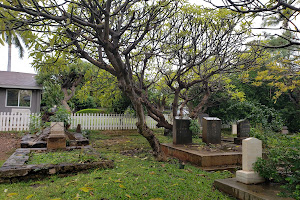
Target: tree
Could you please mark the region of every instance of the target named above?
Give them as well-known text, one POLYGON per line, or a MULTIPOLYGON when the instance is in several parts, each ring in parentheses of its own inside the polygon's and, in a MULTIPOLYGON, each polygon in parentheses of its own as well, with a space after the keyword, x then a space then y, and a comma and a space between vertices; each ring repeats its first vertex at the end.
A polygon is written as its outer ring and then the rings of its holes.
MULTIPOLYGON (((153 154, 159 159, 164 158, 160 147, 160 143, 146 123, 144 107, 152 117, 158 122, 158 126, 172 129, 172 125, 165 119, 163 114, 154 103, 149 100, 148 90, 160 77, 162 73, 157 72, 163 46, 161 41, 171 41, 173 32, 168 25, 175 14, 183 11, 178 9, 184 5, 179 1, 171 1, 167 0, 159 1, 112 0, 92 1, 53 1, 15 2, 11 3, 4 1, 0 6, 5 11, 12 10, 19 13, 18 17, 13 19, 20 23, 25 23, 34 32, 38 32, 32 42, 34 50, 31 54, 35 59, 35 65, 41 61, 53 60, 53 57, 71 61, 77 58, 83 58, 97 67, 108 72, 117 78, 119 87, 130 100, 138 117, 137 127, 140 134, 146 138, 153 150, 153 154)), ((232 63, 227 62, 225 69, 231 64, 236 69, 242 64, 241 60, 246 61, 246 66, 248 55, 247 51, 243 54, 237 53, 232 63)), ((194 60, 185 71, 177 71, 176 77, 184 76, 188 78, 191 67, 198 66, 199 61, 192 55, 189 60, 194 60)), ((224 51, 230 46, 223 47, 222 39, 227 38, 226 33, 230 34, 233 27, 228 31, 222 29, 222 37, 217 40, 222 43, 212 43, 215 50, 219 47, 224 51)), ((222 63, 223 57, 208 57, 211 63, 222 63)), ((212 73, 205 77, 211 77, 221 71, 217 67, 211 66, 212 73)), ((192 45, 187 48, 175 49, 175 51, 193 50, 192 45)), ((211 56, 213 51, 201 49, 211 56)), ((169 57, 176 54, 172 54, 174 45, 168 55, 169 57)), ((170 81, 170 85, 176 85, 174 81, 170 81)), ((189 84, 180 89, 188 89, 189 84)), ((193 34, 197 33, 197 29, 193 29, 193 34)), ((203 78, 195 82, 204 82, 203 78)), ((253 54, 251 60, 258 54, 253 54)), ((207 32, 215 29, 211 27, 207 32)), ((197 39, 201 40, 200 33, 197 39)), ((228 18, 227 23, 229 22, 232 18, 228 18)), ((170 80, 175 80, 173 75, 170 80)))
POLYGON ((180 108, 181 113, 185 105, 190 107, 190 118, 197 118, 199 113, 202 112, 210 97, 213 93, 228 86, 229 80, 227 74, 234 73, 241 71, 253 66, 257 66, 259 56, 259 48, 246 48, 243 44, 249 33, 247 30, 247 25, 243 16, 227 10, 215 10, 214 12, 195 6, 187 6, 182 9, 182 12, 169 19, 168 25, 173 32, 166 37, 162 47, 164 54, 164 65, 169 67, 163 67, 160 71, 165 77, 166 83, 174 94, 174 100, 172 105, 173 117, 177 116, 177 109, 181 98, 182 102, 180 108), (200 99, 192 107, 188 104, 196 98, 200 99))
MULTIPOLYGON (((136 112, 138 119, 137 126, 140 134, 146 138, 151 146, 155 155, 158 159, 162 158, 162 153, 159 142, 146 123, 143 105, 148 101, 143 95, 143 89, 141 84, 137 85, 133 77, 133 68, 130 62, 134 52, 137 52, 147 45, 146 36, 153 34, 158 30, 161 23, 173 13, 176 12, 179 2, 161 1, 139 1, 121 0, 113 1, 109 0, 105 1, 50 1, 16 2, 12 3, 3 1, 0 6, 5 11, 11 10, 20 13, 18 17, 13 19, 30 26, 31 30, 40 33, 36 35, 34 43, 35 52, 31 54, 37 60, 46 60, 50 57, 61 57, 64 59, 71 59, 75 57, 83 58, 99 68, 104 70, 117 77, 119 86, 122 90, 130 99, 136 112), (46 55, 52 51, 52 55, 46 55)), ((163 115, 157 111, 152 111, 164 119, 163 115)))
POLYGON ((77 63, 67 64, 63 60, 58 60, 54 63, 42 64, 35 68, 38 70, 38 75, 36 76, 37 82, 44 85, 45 90, 44 92, 46 93, 44 98, 50 108, 55 105, 60 104, 69 112, 71 112, 71 109, 67 102, 75 95, 76 88, 82 83, 87 70, 89 69, 86 63, 80 61, 80 59, 77 63))
MULTIPOLYGON (((205 0, 216 7, 221 8, 226 8, 241 13, 248 13, 258 16, 265 17, 270 21, 264 24, 268 25, 272 25, 276 18, 278 22, 280 21, 284 22, 280 28, 268 28, 278 30, 280 29, 294 33, 299 33, 299 30, 295 20, 300 10, 298 1, 288 0, 277 0, 275 1, 271 0, 264 2, 260 0, 247 1, 239 0, 227 0, 223 1, 224 5, 218 5, 214 3, 210 0, 205 0)), ((287 47, 295 45, 300 45, 299 39, 295 38, 292 38, 281 36, 283 38, 288 42, 284 45, 278 46, 273 46, 273 48, 280 48, 287 47)))

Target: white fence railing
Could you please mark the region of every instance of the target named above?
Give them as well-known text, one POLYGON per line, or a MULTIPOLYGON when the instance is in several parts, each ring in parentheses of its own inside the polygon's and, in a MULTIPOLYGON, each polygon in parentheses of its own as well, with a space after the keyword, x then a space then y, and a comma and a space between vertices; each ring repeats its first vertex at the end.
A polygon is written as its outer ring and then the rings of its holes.
POLYGON ((0 131, 20 131, 29 130, 30 119, 31 115, 34 119, 40 118, 40 115, 36 113, 28 114, 30 113, 14 113, 4 112, 0 112, 0 131))
MULTIPOLYGON (((75 129, 80 123, 83 130, 117 130, 132 129, 136 129, 137 118, 129 115, 117 114, 71 114, 70 118, 71 126, 70 128, 75 129)), ((36 120, 39 116, 39 114, 32 114, 10 113, 0 112, 0 131, 28 131, 31 118, 36 120), (35 117, 29 117, 33 115, 35 117)), ((146 118, 147 125, 151 128, 156 128, 157 122, 150 117, 148 115, 146 118)), ((168 115, 165 115, 166 119, 169 120, 168 115)))

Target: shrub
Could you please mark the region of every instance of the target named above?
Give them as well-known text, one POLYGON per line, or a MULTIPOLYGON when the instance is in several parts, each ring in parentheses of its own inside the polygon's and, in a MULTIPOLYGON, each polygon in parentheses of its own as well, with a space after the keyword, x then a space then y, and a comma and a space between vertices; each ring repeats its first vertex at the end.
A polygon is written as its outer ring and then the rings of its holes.
POLYGON ((105 111, 104 110, 96 109, 85 109, 81 110, 75 113, 79 114, 82 113, 88 113, 86 114, 91 113, 105 113, 105 111))
POLYGON ((279 134, 274 134, 266 140, 265 148, 266 154, 266 159, 259 158, 257 162, 255 163, 254 168, 261 176, 268 180, 276 182, 283 184, 282 188, 285 188, 284 196, 288 196, 296 199, 300 199, 300 151, 300 133, 292 136, 279 134))
POLYGON ((40 115, 30 115, 29 131, 31 134, 35 134, 39 132, 41 129, 43 125, 43 123, 41 119, 40 120, 40 115))
POLYGON ((62 106, 60 106, 56 112, 55 112, 53 116, 50 116, 50 121, 53 122, 64 122, 64 125, 67 127, 70 123, 70 113, 62 106))
POLYGON ((193 137, 197 137, 200 132, 200 127, 198 121, 199 120, 190 120, 190 124, 189 129, 192 133, 193 137))

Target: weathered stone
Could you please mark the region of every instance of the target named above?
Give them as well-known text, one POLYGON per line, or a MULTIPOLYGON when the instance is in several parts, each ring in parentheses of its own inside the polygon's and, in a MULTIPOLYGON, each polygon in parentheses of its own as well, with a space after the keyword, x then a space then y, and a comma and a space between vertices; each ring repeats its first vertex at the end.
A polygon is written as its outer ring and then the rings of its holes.
POLYGON ((264 182, 264 179, 256 172, 254 172, 253 168, 253 164, 256 162, 258 157, 262 157, 262 141, 252 137, 244 140, 243 139, 242 146, 242 169, 244 170, 240 170, 236 172, 236 177, 237 181, 247 184, 254 184, 264 182))
POLYGON ((210 143, 213 144, 220 144, 221 142, 221 121, 219 118, 213 117, 204 117, 203 120, 202 125, 203 123, 202 137, 202 141, 208 144, 210 143))
POLYGON ((232 124, 232 135, 236 135, 237 133, 237 124, 232 124))
POLYGON ((76 129, 76 133, 81 133, 82 132, 81 128, 81 124, 78 124, 76 129))
POLYGON ((192 143, 192 133, 189 128, 190 124, 190 119, 188 118, 175 117, 174 123, 173 126, 173 144, 188 144, 192 143))
POLYGON ((250 124, 249 120, 245 119, 247 120, 241 120, 237 121, 237 137, 243 138, 244 137, 249 137, 250 129, 250 124))
POLYGON ((282 128, 282 132, 281 130, 282 134, 288 134, 289 133, 288 128, 287 126, 283 126, 282 128))
POLYGON ((65 149, 66 147, 66 137, 48 137, 47 144, 47 148, 50 149, 65 149))
POLYGON ((65 149, 66 147, 66 136, 64 132, 64 123, 62 122, 51 122, 51 125, 50 134, 47 139, 47 148, 50 149, 65 149))

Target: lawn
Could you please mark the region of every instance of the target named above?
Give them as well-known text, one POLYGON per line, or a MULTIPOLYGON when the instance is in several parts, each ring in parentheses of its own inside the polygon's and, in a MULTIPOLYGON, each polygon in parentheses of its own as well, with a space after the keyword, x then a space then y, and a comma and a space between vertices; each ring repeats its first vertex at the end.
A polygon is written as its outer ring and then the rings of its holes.
MULTIPOLYGON (((186 164, 184 169, 179 169, 179 162, 175 159, 170 159, 166 162, 159 162, 154 160, 150 153, 150 149, 145 139, 136 132, 137 131, 92 131, 90 134, 90 139, 95 149, 101 153, 103 157, 113 160, 115 164, 114 169, 100 170, 98 169, 89 171, 89 173, 81 173, 67 177, 54 176, 43 180, 6 184, 0 184, 0 199, 41 199, 45 200, 52 199, 60 200, 75 199, 163 199, 201 199, 205 200, 226 199, 232 199, 212 187, 215 179, 231 177, 231 173, 227 171, 219 172, 205 172, 194 166, 186 164)), ((156 130, 156 134, 162 142, 170 142, 172 137, 164 137, 162 131, 156 130)))

